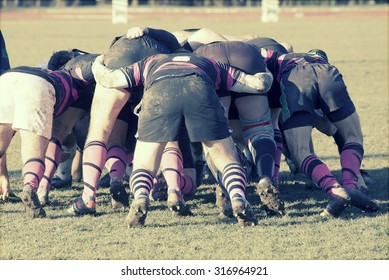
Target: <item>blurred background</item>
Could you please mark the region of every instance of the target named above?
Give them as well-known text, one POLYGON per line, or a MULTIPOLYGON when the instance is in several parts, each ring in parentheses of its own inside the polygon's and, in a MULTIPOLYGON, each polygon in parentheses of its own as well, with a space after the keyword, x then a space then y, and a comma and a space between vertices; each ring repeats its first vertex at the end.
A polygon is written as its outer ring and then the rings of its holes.
MULTIPOLYGON (((165 6, 167 5, 176 6, 233 6, 247 7, 252 6, 260 6, 263 0, 128 0, 128 5, 135 6, 165 6)), ((4 8, 11 7, 42 7, 75 6, 87 6, 108 5, 112 3, 112 0, 0 0, 0 7, 4 8)), ((330 6, 343 5, 341 6, 350 5, 350 6, 357 5, 366 5, 387 4, 389 0, 278 0, 280 6, 298 6, 311 5, 330 6)))

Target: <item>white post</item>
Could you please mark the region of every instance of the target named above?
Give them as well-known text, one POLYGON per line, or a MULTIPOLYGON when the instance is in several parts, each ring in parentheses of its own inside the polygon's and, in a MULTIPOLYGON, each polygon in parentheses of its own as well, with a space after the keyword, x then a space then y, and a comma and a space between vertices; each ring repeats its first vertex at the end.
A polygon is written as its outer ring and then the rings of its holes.
POLYGON ((127 24, 128 22, 128 0, 112 0, 112 23, 114 24, 118 24, 122 23, 123 24, 127 24))
POLYGON ((279 0, 262 0, 262 14, 261 21, 264 22, 278 22, 279 18, 279 0))

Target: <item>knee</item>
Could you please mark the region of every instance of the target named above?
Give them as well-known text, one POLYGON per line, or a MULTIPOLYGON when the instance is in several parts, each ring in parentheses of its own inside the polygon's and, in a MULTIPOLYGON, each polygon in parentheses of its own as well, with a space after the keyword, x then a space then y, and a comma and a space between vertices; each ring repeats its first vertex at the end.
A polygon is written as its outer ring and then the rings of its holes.
POLYGON ((270 118, 266 117, 258 119, 254 120, 241 120, 242 130, 242 135, 247 144, 250 140, 250 142, 254 142, 258 139, 270 139, 268 140, 274 142, 274 130, 270 118))

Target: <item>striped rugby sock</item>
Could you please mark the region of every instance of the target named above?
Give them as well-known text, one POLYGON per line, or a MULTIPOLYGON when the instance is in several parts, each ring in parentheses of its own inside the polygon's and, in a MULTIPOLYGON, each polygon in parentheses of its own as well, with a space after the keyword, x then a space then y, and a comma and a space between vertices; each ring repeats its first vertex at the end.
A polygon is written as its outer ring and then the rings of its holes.
POLYGON ((43 176, 45 170, 45 166, 44 161, 38 158, 31 158, 24 163, 22 170, 23 184, 25 185, 27 184, 33 187, 36 192, 37 190, 40 182, 43 176))
POLYGON ((325 164, 314 155, 310 155, 304 159, 301 168, 302 172, 315 183, 328 193, 328 195, 333 196, 332 189, 333 185, 340 185, 329 169, 326 164, 325 164))
POLYGON ((62 152, 61 147, 61 143, 58 139, 53 137, 50 141, 47 148, 45 158, 45 171, 41 182, 40 183, 39 188, 43 190, 50 190, 51 186, 51 180, 53 177, 61 159, 62 152))
POLYGON ((106 160, 107 151, 106 147, 106 143, 99 141, 89 141, 85 146, 83 154, 83 168, 84 188, 82 196, 84 201, 88 201, 95 198, 97 188, 99 179, 106 160))
POLYGON ((150 192, 153 187, 153 177, 149 171, 144 169, 137 169, 132 172, 130 179, 130 188, 134 195, 134 199, 137 199, 142 197, 147 198, 149 197, 150 192))
POLYGON ((115 145, 109 148, 107 152, 107 157, 105 165, 110 175, 110 179, 118 178, 122 179, 125 173, 127 158, 127 154, 121 146, 115 145))
POLYGON ((231 163, 227 165, 226 165, 223 171, 222 176, 222 181, 229 194, 231 200, 235 199, 236 198, 245 198, 246 176, 245 172, 243 168, 240 164, 236 163, 231 163))
POLYGON ((175 190, 180 192, 181 188, 181 177, 183 173, 183 161, 181 151, 177 148, 169 147, 164 150, 161 161, 161 165, 163 169, 162 172, 167 184, 169 190, 175 190))
POLYGON ((358 176, 360 172, 360 168, 363 157, 364 151, 363 147, 357 143, 348 143, 344 145, 340 156, 340 160, 342 168, 342 174, 343 178, 342 182, 343 186, 352 189, 356 189, 357 187, 358 176))

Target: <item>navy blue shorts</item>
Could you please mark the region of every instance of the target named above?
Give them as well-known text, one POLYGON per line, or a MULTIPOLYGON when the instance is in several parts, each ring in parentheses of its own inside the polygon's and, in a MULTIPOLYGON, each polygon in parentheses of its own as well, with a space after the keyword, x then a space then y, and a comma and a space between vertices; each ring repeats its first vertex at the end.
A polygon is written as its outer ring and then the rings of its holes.
POLYGON ((345 84, 342 77, 337 68, 331 65, 314 63, 316 64, 312 64, 298 65, 286 73, 282 75, 280 83, 282 93, 280 100, 282 107, 282 111, 281 115, 282 121, 287 121, 295 112, 305 111, 314 114, 314 110, 321 108, 326 115, 336 111, 343 107, 354 107, 349 95, 345 84))
POLYGON ((138 130, 138 140, 145 142, 162 142, 177 141, 183 125, 187 128, 188 134, 191 142, 199 142, 224 139, 230 136, 227 120, 224 114, 224 110, 214 89, 213 85, 200 76, 193 75, 182 77, 166 77, 152 84, 144 93, 141 110, 139 115, 138 130))

